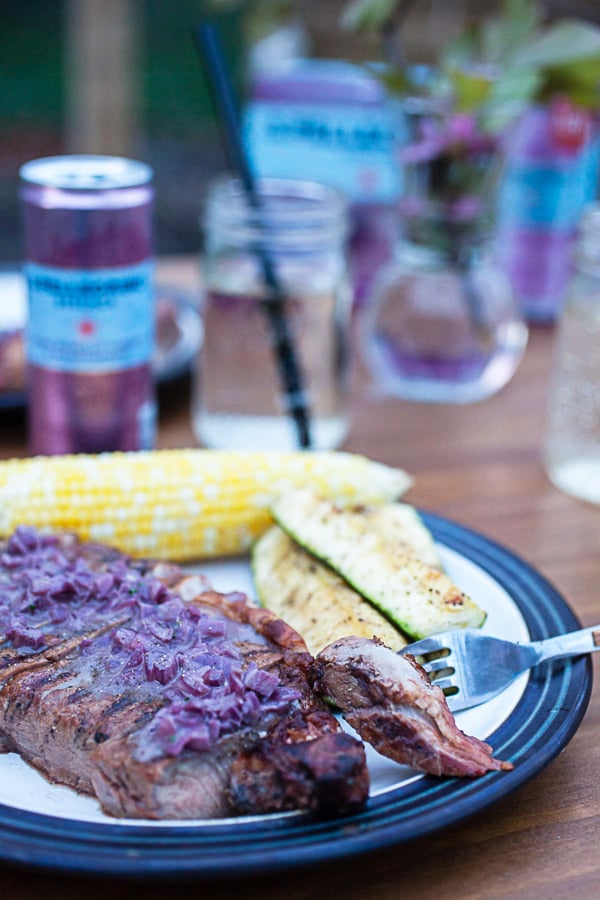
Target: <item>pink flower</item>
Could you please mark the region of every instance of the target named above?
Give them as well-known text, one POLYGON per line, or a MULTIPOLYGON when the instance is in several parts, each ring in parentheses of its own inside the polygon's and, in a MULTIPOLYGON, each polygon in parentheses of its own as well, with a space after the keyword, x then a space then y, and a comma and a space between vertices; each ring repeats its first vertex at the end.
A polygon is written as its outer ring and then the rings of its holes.
POLYGON ((447 116, 430 116, 418 122, 418 137, 400 150, 400 159, 403 164, 418 164, 428 162, 441 156, 454 156, 458 158, 467 158, 493 152, 496 147, 495 139, 481 131, 474 115, 463 113, 454 113, 447 116))

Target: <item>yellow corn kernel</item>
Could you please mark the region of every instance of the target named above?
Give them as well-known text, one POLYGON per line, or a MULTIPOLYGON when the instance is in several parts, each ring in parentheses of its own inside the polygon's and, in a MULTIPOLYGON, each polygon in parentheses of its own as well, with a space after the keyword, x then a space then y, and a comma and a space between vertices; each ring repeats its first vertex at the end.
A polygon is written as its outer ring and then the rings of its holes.
POLYGON ((308 486, 339 503, 372 503, 397 499, 409 488, 412 479, 404 472, 353 454, 336 452, 244 452, 184 449, 125 453, 40 457, 0 461, 0 535, 6 537, 19 525, 31 525, 46 530, 70 530, 83 539, 108 543, 134 556, 145 556, 182 561, 245 553, 255 539, 273 523, 268 509, 280 494, 295 487, 308 486))

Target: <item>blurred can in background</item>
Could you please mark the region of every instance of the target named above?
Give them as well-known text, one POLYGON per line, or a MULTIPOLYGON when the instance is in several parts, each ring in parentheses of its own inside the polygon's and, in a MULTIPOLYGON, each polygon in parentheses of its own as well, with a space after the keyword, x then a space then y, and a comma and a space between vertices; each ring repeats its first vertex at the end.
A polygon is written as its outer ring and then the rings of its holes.
POLYGON ((390 255, 397 236, 397 202, 401 192, 402 174, 396 156, 401 121, 396 106, 389 97, 382 81, 363 67, 342 60, 320 59, 297 59, 287 65, 259 71, 253 77, 244 114, 244 132, 248 153, 259 177, 315 181, 332 187, 343 193, 349 203, 349 256, 355 305, 360 306, 369 293, 373 278, 390 255))
POLYGON ((20 186, 28 299, 26 334, 27 379, 30 451, 35 454, 48 454, 148 449, 154 444, 156 409, 151 361, 154 348, 155 321, 153 275, 152 208, 153 203, 152 170, 143 163, 117 157, 82 155, 36 159, 20 167, 20 186))
POLYGON ((597 196, 600 159, 600 132, 597 114, 574 104, 566 97, 557 97, 546 106, 533 106, 519 121, 507 139, 506 170, 499 196, 497 228, 498 255, 511 281, 515 297, 525 318, 533 322, 552 323, 561 312, 571 271, 571 260, 578 221, 584 206, 597 196))

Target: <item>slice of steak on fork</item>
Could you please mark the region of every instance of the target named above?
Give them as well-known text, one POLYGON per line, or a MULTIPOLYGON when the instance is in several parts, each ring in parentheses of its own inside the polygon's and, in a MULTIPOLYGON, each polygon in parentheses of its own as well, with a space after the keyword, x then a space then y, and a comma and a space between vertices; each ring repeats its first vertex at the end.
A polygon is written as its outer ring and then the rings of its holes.
POLYGON ((399 655, 376 639, 371 640, 357 637, 345 637, 333 642, 322 650, 317 657, 321 690, 338 705, 349 724, 382 755, 432 775, 479 776, 489 771, 513 769, 511 764, 494 759, 488 744, 459 730, 440 688, 430 683, 425 670, 409 655, 399 655))

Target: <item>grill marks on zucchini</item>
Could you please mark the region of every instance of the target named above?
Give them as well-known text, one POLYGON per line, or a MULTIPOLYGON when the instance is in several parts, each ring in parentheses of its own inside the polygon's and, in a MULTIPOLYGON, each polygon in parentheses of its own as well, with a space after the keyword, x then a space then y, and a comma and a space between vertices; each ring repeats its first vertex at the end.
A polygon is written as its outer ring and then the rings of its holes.
POLYGON ((315 655, 329 643, 342 636, 378 637, 394 650, 398 650, 407 643, 396 628, 335 572, 301 547, 277 526, 273 526, 254 546, 252 557, 253 576, 259 600, 299 632, 304 638, 311 653, 315 655))
MULTIPOLYGON (((272 514, 278 525, 300 546, 340 575, 344 581, 406 635, 415 639, 453 628, 482 626, 486 613, 457 587, 443 571, 433 540, 414 509, 406 504, 387 504, 377 507, 339 507, 307 490, 298 490, 284 496, 272 506, 272 514)), ((273 596, 262 600, 272 606, 273 596)))

